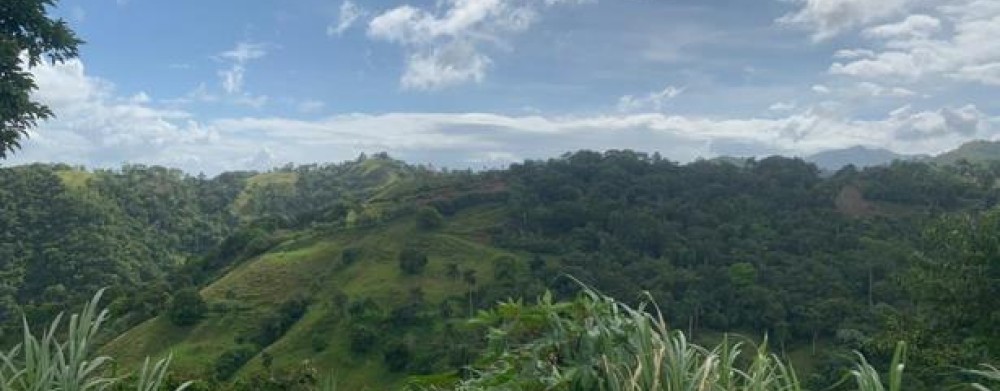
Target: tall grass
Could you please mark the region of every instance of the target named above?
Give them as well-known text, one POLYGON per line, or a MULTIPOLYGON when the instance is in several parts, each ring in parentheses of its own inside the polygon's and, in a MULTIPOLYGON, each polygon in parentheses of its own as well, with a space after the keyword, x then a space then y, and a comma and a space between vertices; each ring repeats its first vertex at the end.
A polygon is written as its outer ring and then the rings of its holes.
MULTIPOLYGON (((993 366, 984 364, 980 370, 969 370, 967 372, 980 378, 984 381, 996 384, 1000 384, 1000 368, 993 366)), ((979 391, 991 391, 991 389, 981 383, 976 382, 971 385, 979 391)))
MULTIPOLYGON (((0 352, 0 391, 78 391, 103 390, 124 385, 124 378, 110 376, 107 366, 113 359, 106 356, 94 356, 94 340, 109 315, 107 309, 97 309, 104 290, 100 290, 79 312, 70 316, 68 322, 63 323, 64 315, 60 314, 37 336, 27 321, 23 321, 22 341, 5 352, 0 352)), ((135 383, 137 391, 161 390, 172 357, 168 357, 152 363, 147 357, 135 383)), ((190 382, 177 387, 175 391, 182 391, 189 386, 190 382)))
MULTIPOLYGON (((474 322, 490 325, 489 342, 492 351, 469 379, 461 381, 455 389, 461 391, 497 390, 692 391, 802 391, 804 387, 792 365, 769 349, 766 341, 756 346, 751 342, 728 336, 717 346, 709 348, 690 342, 682 331, 670 329, 659 310, 649 311, 647 306, 633 308, 590 290, 586 290, 575 302, 554 304, 547 295, 534 306, 525 306, 518 302, 502 303, 496 310, 481 313, 474 322)), ((886 379, 859 354, 855 367, 845 379, 861 391, 901 391, 906 347, 900 343, 886 379)))

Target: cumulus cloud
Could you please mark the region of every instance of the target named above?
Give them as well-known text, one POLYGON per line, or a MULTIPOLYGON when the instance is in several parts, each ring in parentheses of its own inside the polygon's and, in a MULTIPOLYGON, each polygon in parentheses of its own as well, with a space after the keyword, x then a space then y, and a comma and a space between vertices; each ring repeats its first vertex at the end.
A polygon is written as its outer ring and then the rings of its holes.
POLYGON ((901 87, 894 87, 884 86, 880 84, 871 82, 860 82, 850 88, 851 92, 859 93, 866 96, 875 97, 906 98, 916 96, 917 93, 909 89, 901 87))
POLYGON ((142 92, 129 96, 118 95, 112 83, 86 75, 84 64, 78 59, 57 65, 43 64, 31 69, 39 88, 33 96, 51 107, 57 115, 54 119, 42 123, 13 161, 65 161, 98 165, 116 165, 128 161, 157 161, 166 164, 175 162, 170 155, 161 153, 161 148, 179 145, 209 145, 218 139, 218 134, 212 129, 196 122, 188 112, 152 107, 150 97, 142 92))
POLYGON ((873 55, 852 59, 844 57, 830 66, 829 73, 864 79, 891 79, 896 81, 913 83, 932 80, 950 79, 990 85, 1000 85, 1000 40, 995 39, 1000 35, 1000 3, 989 0, 944 0, 928 10, 935 15, 918 14, 909 16, 898 22, 868 28, 862 33, 865 37, 874 40, 873 55))
POLYGON ((406 69, 401 79, 401 87, 408 89, 432 90, 470 82, 479 82, 483 80, 492 61, 486 50, 501 43, 506 37, 526 30, 535 23, 543 9, 556 5, 582 2, 577 0, 446 0, 437 2, 437 7, 431 10, 405 5, 390 9, 377 15, 369 22, 367 34, 372 39, 398 44, 404 48, 407 60, 406 69))
POLYGON ((937 18, 930 16, 921 14, 911 15, 898 23, 885 24, 869 28, 864 31, 864 35, 869 38, 888 39, 915 39, 920 38, 924 39, 928 38, 941 30, 941 21, 937 18))
POLYGON ((685 89, 672 86, 666 86, 663 90, 651 92, 644 96, 637 97, 633 95, 626 95, 619 98, 617 107, 620 112, 631 112, 647 110, 659 111, 662 110, 663 106, 667 101, 675 98, 684 92, 685 89))
POLYGON ((893 118, 895 125, 897 138, 904 141, 955 136, 969 138, 984 134, 989 126, 989 118, 972 104, 957 108, 945 108, 935 111, 915 113, 909 113, 909 110, 895 111, 893 118))
POLYGON ((830 38, 847 31, 876 22, 901 13, 919 0, 790 0, 797 5, 798 9, 781 17, 777 20, 778 24, 801 28, 811 31, 813 40, 820 41, 830 38))
POLYGON ((362 8, 350 0, 345 0, 341 5, 339 9, 338 23, 328 26, 326 32, 328 36, 337 36, 341 35, 350 28, 361 18, 367 15, 368 11, 362 8))

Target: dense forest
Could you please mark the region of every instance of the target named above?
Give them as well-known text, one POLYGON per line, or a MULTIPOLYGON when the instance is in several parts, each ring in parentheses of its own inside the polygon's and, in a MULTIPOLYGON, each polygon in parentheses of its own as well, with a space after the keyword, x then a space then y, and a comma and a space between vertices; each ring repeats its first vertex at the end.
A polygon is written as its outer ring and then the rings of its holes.
POLYGON ((405 384, 448 387, 479 372, 469 370, 484 362, 490 321, 467 321, 479 311, 511 299, 532 303, 548 291, 554 300, 575 300, 586 286, 637 308, 647 302, 662 310, 665 324, 704 344, 715 345, 726 331, 768 341, 774 351, 800 368, 805 383, 817 389, 844 377, 852 351, 859 351, 879 366, 889 364, 899 340, 908 343, 908 385, 914 389, 933 389, 967 380, 958 369, 996 362, 1000 349, 998 290, 1000 247, 995 240, 1000 218, 995 211, 997 166, 965 163, 943 166, 915 161, 826 173, 801 160, 778 157, 743 161, 703 160, 684 165, 633 151, 579 152, 544 161, 527 161, 496 172, 440 171, 410 166, 381 154, 338 164, 282 167, 265 173, 233 172, 206 179, 159 167, 132 166, 95 172, 63 165, 37 165, 0 169, 2 316, 5 337, 17 335, 21 312, 35 325, 85 301, 103 286, 115 320, 103 335, 104 351, 126 359, 176 352, 176 378, 199 379, 204 387, 282 387, 315 378, 316 368, 338 372, 348 386, 397 387, 405 384))

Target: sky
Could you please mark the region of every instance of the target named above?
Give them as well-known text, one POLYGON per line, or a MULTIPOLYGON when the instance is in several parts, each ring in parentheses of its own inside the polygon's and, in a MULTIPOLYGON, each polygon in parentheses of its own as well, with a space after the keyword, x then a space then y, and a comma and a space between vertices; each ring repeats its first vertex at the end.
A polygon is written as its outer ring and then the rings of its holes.
POLYGON ((110 169, 125 164, 157 164, 210 174, 228 170, 267 169, 287 164, 338 162, 381 151, 410 162, 450 168, 485 168, 520 160, 555 157, 572 150, 634 149, 685 162, 701 157, 786 155, 797 156, 858 145, 885 148, 901 153, 939 153, 973 139, 997 139, 1000 126, 1000 0, 404 0, 400 1, 240 0, 61 0, 50 14, 65 19, 85 41, 79 59, 31 69, 40 88, 33 96, 52 107, 58 117, 39 125, 7 165, 49 161, 110 169))

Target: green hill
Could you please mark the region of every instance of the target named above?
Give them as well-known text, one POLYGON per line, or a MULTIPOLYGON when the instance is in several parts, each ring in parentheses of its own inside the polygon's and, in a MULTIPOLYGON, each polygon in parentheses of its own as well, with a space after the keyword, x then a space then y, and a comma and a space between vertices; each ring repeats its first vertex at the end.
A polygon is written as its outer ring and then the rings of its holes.
MULTIPOLYGON (((331 165, 288 167, 265 173, 226 173, 214 178, 193 178, 162 168, 129 168, 119 172, 72 173, 67 167, 40 169, 48 185, 32 187, 35 170, 1 171, 19 190, 0 194, 27 209, 16 219, 0 217, 0 223, 43 238, 45 218, 86 233, 84 221, 124 219, 128 224, 109 224, 97 236, 116 251, 159 245, 169 257, 128 259, 118 252, 97 267, 120 267, 137 277, 112 293, 112 310, 121 320, 103 349, 126 367, 140 365, 142 357, 175 353, 174 376, 205 381, 209 389, 285 389, 332 372, 346 389, 391 389, 407 383, 449 386, 489 351, 483 329, 467 322, 472 313, 510 299, 530 302, 547 289, 556 300, 572 299, 581 290, 577 280, 632 305, 653 299, 669 325, 686 330, 696 341, 714 342, 726 331, 765 336, 817 384, 833 384, 842 374, 828 371, 841 355, 860 349, 877 360, 901 338, 937 330, 949 323, 931 322, 911 272, 948 248, 923 245, 941 219, 988 210, 1000 196, 992 171, 970 173, 920 162, 901 162, 822 175, 816 167, 799 159, 770 157, 738 165, 701 161, 683 165, 632 151, 578 152, 545 161, 527 161, 498 172, 434 172, 380 156, 331 165), (40 214, 42 203, 65 196, 104 204, 107 213, 75 217, 89 208, 57 208, 62 213, 40 214), (125 265, 159 265, 155 273, 130 272, 125 265), (203 230, 217 240, 201 242, 203 230)), ((990 349, 953 352, 947 347, 988 336, 985 328, 965 328, 930 337, 914 345, 927 360, 912 363, 920 379, 933 379, 935 362, 974 367, 990 349)), ((52 285, 81 290, 110 280, 97 278, 78 285, 70 273, 101 248, 80 247, 86 251, 65 255, 66 269, 15 297, 29 310, 61 292, 52 285)), ((41 257, 20 260, 27 266, 41 257)))
POLYGON ((975 140, 964 144, 954 150, 944 153, 933 158, 932 161, 939 164, 955 164, 961 160, 965 160, 971 163, 988 163, 994 161, 1000 161, 1000 141, 975 140))
MULTIPOLYGON (((137 362, 146 355, 161 356, 172 350, 176 356, 175 368, 181 373, 195 374, 198 378, 210 378, 219 353, 236 348, 241 337, 255 334, 261 320, 276 314, 283 303, 304 297, 309 304, 299 320, 280 337, 259 349, 239 373, 246 375, 262 367, 260 351, 274 356, 274 368, 293 368, 307 361, 318 368, 335 368, 339 379, 349 389, 386 389, 400 384, 405 375, 388 370, 380 353, 385 345, 393 343, 416 345, 426 351, 429 342, 436 341, 444 352, 449 342, 439 338, 447 322, 455 321, 436 315, 419 324, 388 327, 377 325, 380 333, 392 333, 391 342, 382 336, 368 354, 351 352, 349 336, 352 324, 344 307, 371 299, 380 309, 379 317, 389 317, 391 312, 408 304, 415 292, 421 292, 421 311, 435 311, 449 303, 466 303, 467 282, 448 274, 449 265, 455 265, 463 274, 472 270, 482 284, 489 280, 494 266, 488 261, 511 254, 478 242, 478 230, 469 230, 497 209, 489 206, 466 211, 452 217, 440 231, 424 232, 418 230, 412 218, 404 218, 379 227, 337 230, 333 232, 302 232, 273 249, 238 266, 201 290, 210 310, 206 318, 192 329, 174 326, 163 316, 149 320, 112 341, 105 348, 106 352, 127 362, 137 362), (409 276, 401 272, 396 256, 406 246, 418 248, 427 255, 429 262, 419 275, 409 276), (344 252, 349 248, 360 252, 358 259, 345 263, 344 252)), ((468 313, 467 305, 456 305, 455 320, 468 313)), ((443 368, 436 362, 430 362, 431 368, 443 368)))

